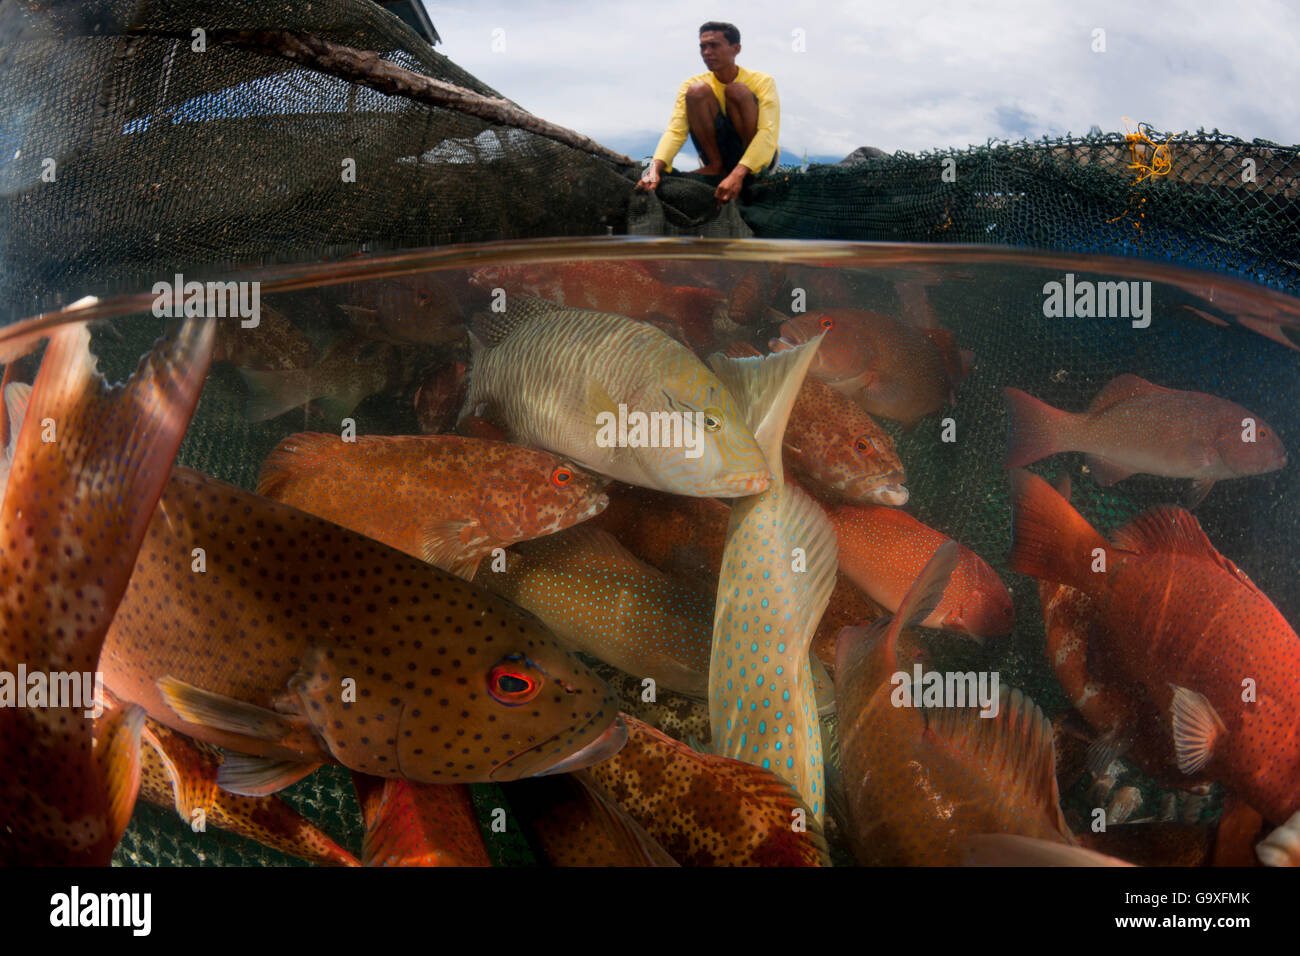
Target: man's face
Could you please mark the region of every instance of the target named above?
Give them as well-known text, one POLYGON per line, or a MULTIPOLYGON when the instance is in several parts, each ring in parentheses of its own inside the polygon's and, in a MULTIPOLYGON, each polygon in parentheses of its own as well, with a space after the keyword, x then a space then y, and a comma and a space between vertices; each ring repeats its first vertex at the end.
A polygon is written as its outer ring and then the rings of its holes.
POLYGON ((700 34, 699 39, 701 56, 706 66, 711 72, 732 65, 741 48, 740 44, 731 45, 721 31, 708 31, 700 34))

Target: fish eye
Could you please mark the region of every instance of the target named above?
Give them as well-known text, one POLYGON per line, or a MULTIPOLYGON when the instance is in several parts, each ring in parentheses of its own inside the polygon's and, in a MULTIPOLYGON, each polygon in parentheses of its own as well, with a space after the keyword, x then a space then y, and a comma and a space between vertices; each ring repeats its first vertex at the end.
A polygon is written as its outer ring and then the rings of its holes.
POLYGON ((820 318, 818 323, 821 328, 828 331, 834 329, 834 321, 832 317, 827 315, 824 315, 820 318))
POLYGON ((717 431, 722 427, 721 417, 721 413, 714 409, 707 409, 704 414, 704 423, 706 430, 713 432, 717 431))
POLYGON ((573 470, 566 466, 557 466, 552 473, 551 478, 551 482, 557 487, 565 487, 573 480, 573 470))
POLYGON ((489 692, 493 698, 504 704, 513 706, 525 703, 533 699, 541 690, 541 683, 526 672, 515 662, 503 662, 493 667, 487 678, 489 692))
POLYGON ((867 453, 869 446, 867 440, 863 438, 858 438, 855 442, 855 449, 860 453, 867 453))

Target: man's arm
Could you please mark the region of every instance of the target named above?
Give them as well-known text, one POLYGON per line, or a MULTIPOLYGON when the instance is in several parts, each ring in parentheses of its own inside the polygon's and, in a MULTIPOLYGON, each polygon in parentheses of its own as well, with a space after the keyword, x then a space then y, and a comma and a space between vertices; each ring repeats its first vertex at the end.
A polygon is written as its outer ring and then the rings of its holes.
POLYGON ((748 170, 757 171, 774 161, 778 143, 780 106, 774 81, 769 76, 765 83, 759 84, 761 88, 752 90, 758 99, 758 115, 756 132, 738 164, 748 170))
POLYGON ((682 83, 679 89, 667 129, 662 136, 654 153, 654 160, 663 162, 663 170, 671 173, 673 160, 689 135, 689 127, 686 106, 686 94, 692 80, 688 79, 682 83))

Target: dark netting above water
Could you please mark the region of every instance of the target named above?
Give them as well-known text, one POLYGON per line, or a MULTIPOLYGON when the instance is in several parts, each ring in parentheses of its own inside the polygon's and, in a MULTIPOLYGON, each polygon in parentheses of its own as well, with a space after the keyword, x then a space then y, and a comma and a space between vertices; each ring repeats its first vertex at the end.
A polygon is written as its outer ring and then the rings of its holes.
MULTIPOLYGON (((755 237, 903 242, 990 243, 1054 250, 1140 256, 1239 275, 1293 294, 1300 294, 1300 149, 1213 133, 1168 135, 1147 132, 1131 142, 1123 134, 1045 139, 1036 143, 1005 144, 916 155, 900 153, 834 166, 813 166, 804 171, 784 167, 747 185, 740 202, 741 216, 755 237)), ((667 222, 679 228, 699 227, 713 218, 712 183, 689 176, 669 177, 659 191, 667 222)))
POLYGON ((1253 144, 1215 133, 1151 137, 1169 146, 1170 172, 1142 177, 1129 163, 1151 161, 1150 151, 1139 146, 1135 157, 1122 136, 1047 140, 1037 144, 999 145, 959 152, 877 158, 843 167, 815 167, 801 176, 782 175, 753 186, 754 201, 742 212, 756 235, 764 237, 816 237, 896 241, 987 242, 1044 249, 1135 255, 1239 274, 1295 294, 1300 291, 1300 150, 1259 142, 1253 144), (1254 159, 1253 182, 1243 182, 1244 159, 1254 159), (953 182, 942 176, 947 159, 953 182))
POLYGON ((201 3, 105 1, 92 4, 4 4, 0 13, 0 321, 13 319, 84 294, 146 287, 179 268, 212 274, 222 265, 311 260, 364 246, 413 247, 496 239, 623 232, 629 186, 616 164, 542 136, 360 85, 244 46, 221 31, 296 30, 357 50, 372 50, 399 66, 486 96, 500 96, 439 54, 397 19, 366 0, 201 3), (195 28, 205 30, 205 52, 193 50, 195 28), (344 181, 348 162, 355 163, 355 181, 344 181))

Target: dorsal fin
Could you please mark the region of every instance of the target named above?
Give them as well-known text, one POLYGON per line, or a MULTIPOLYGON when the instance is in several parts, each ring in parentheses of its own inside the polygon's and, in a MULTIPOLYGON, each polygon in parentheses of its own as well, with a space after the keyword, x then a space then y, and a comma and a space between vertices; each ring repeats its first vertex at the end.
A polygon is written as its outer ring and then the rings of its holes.
POLYGON ((1154 384, 1135 375, 1126 373, 1116 377, 1109 382, 1098 392, 1087 409, 1087 413, 1095 413, 1137 396, 1159 392, 1167 392, 1172 390, 1154 384))
POLYGON ((959 750, 978 762, 988 764, 996 776, 1023 788, 1024 792, 1041 801, 1053 815, 1063 836, 1071 837, 1060 811, 1059 794, 1055 770, 1054 735, 1052 726, 1038 706, 1018 689, 1008 689, 1004 684, 999 691, 998 714, 993 717, 983 717, 979 707, 948 707, 923 709, 928 732, 942 739, 946 746, 959 750))
POLYGON ((787 422, 809 366, 826 333, 822 334, 795 348, 763 357, 730 358, 721 353, 714 353, 709 359, 709 365, 734 398, 766 459, 772 474, 779 477, 783 474, 781 448, 787 422))
POLYGON ((557 313, 564 312, 585 311, 559 305, 553 302, 530 295, 516 294, 507 296, 505 312, 479 312, 472 318, 471 331, 482 346, 489 349, 499 345, 521 326, 538 319, 553 318, 557 313))
POLYGON ((1195 517, 1184 509, 1168 505, 1154 508, 1138 516, 1113 535, 1114 542, 1118 547, 1146 554, 1177 554, 1209 561, 1220 567, 1254 591, 1262 594, 1245 572, 1216 550, 1195 517))

